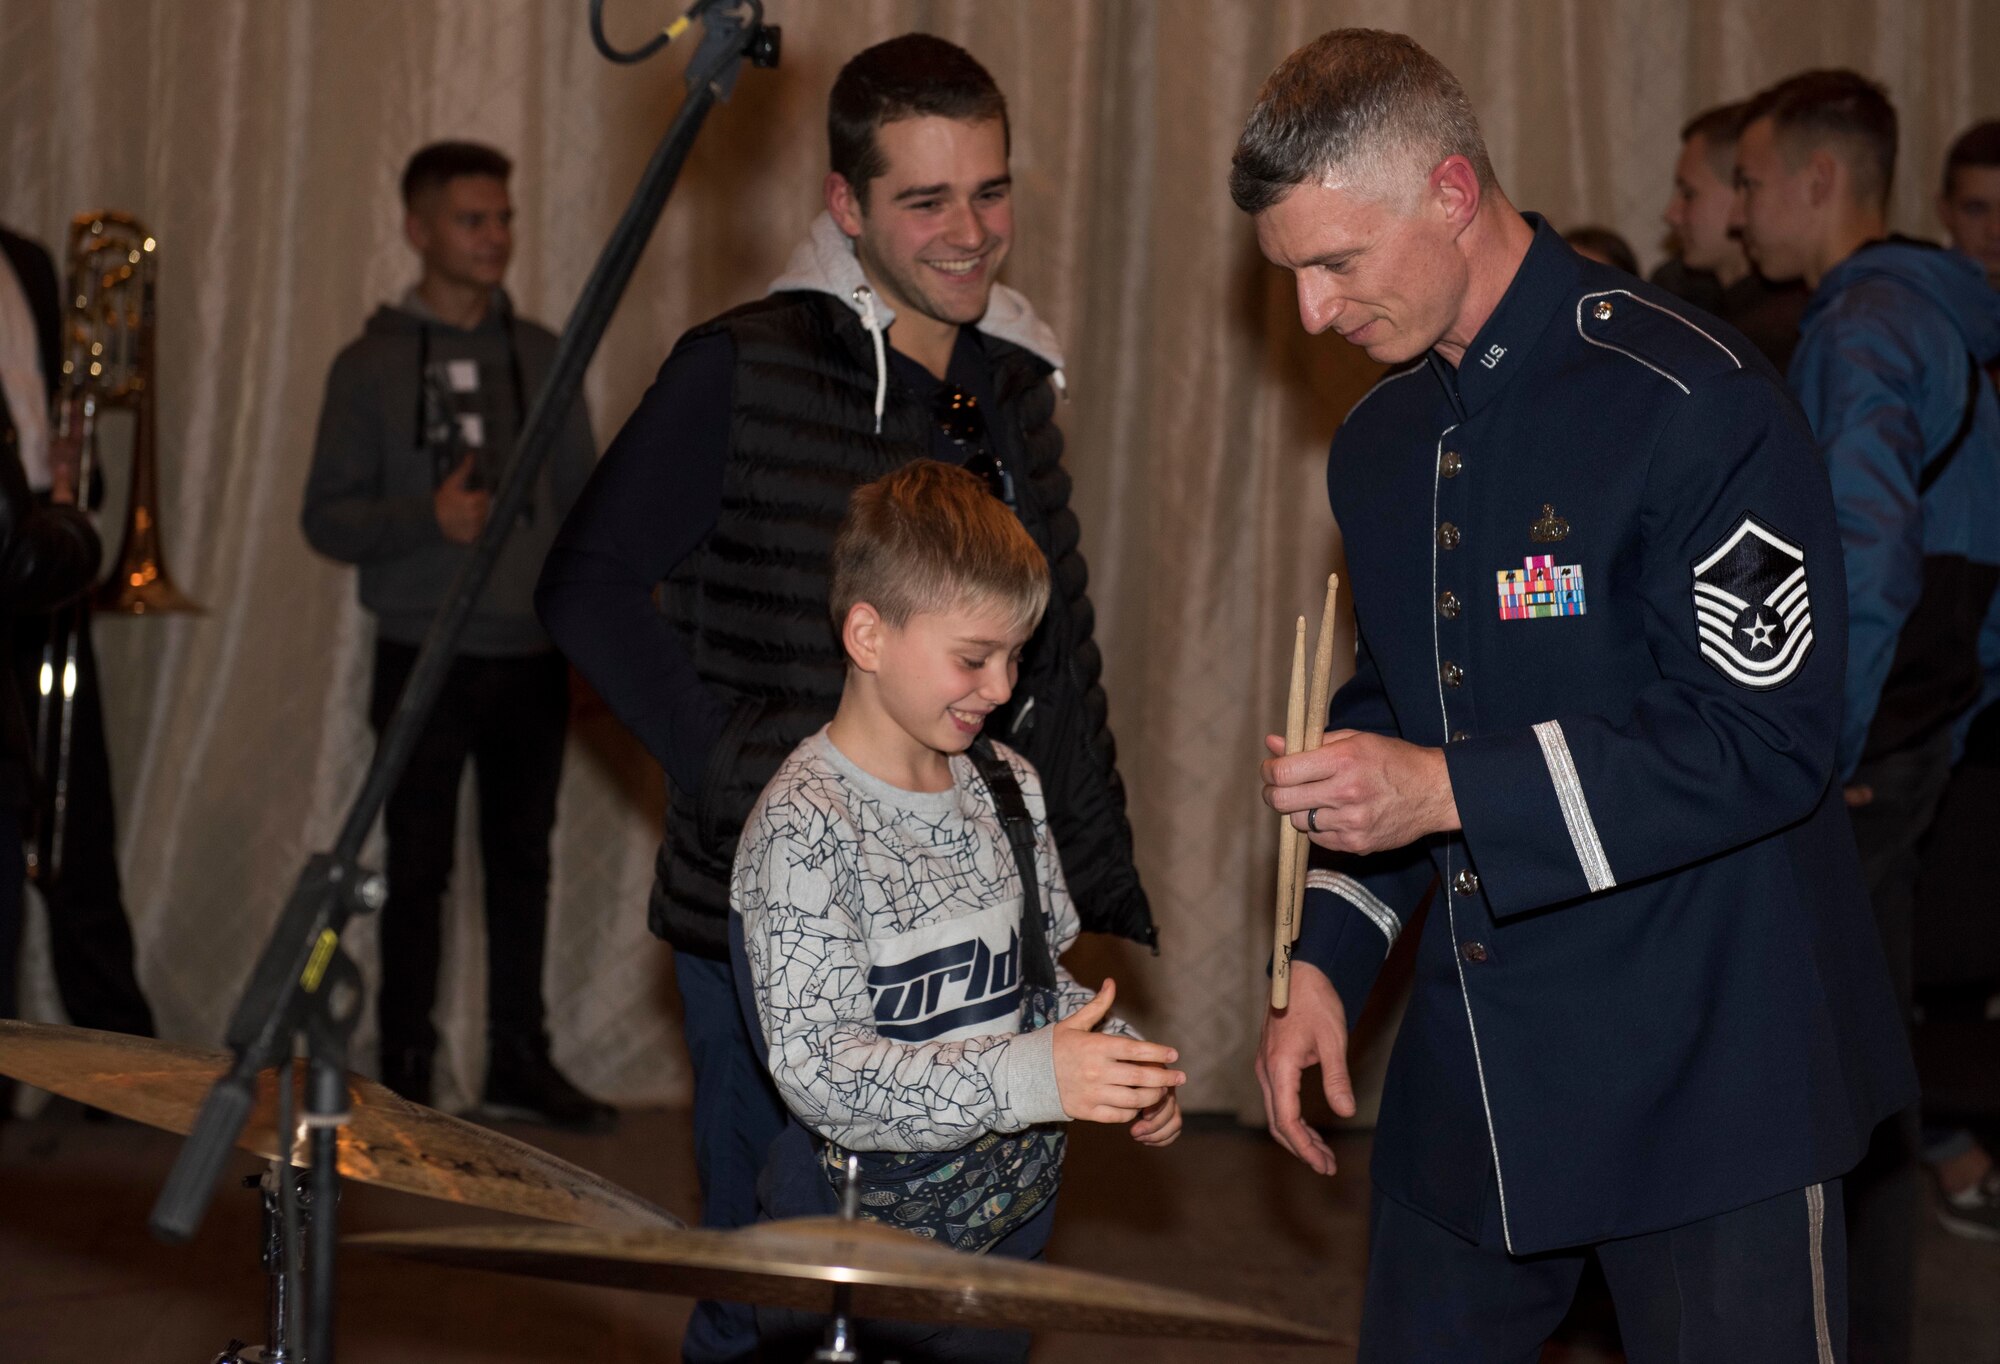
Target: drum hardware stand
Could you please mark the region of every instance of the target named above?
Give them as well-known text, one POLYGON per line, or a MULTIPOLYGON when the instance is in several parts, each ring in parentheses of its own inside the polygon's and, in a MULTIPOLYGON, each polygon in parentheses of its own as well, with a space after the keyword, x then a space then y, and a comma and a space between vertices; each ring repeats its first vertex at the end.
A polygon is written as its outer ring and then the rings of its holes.
POLYGON ((696 0, 684 16, 644 48, 624 53, 612 49, 602 34, 602 0, 591 0, 592 37, 611 60, 636 62, 699 21, 704 33, 686 72, 687 92, 571 312, 546 378, 525 419, 518 447, 494 495, 487 521, 430 629, 332 851, 309 857, 240 998, 225 1035, 236 1061, 210 1091, 151 1214, 150 1225, 161 1240, 184 1243, 197 1231, 233 1146, 251 1114, 260 1072, 289 1060, 299 1036, 306 1039, 311 1217, 306 1292, 288 1296, 293 1322, 304 1321, 304 1359, 293 1349, 290 1364, 333 1364, 338 1128, 347 1118, 346 1050, 362 1000, 361 976, 341 946, 341 933, 352 914, 379 909, 388 894, 383 877, 360 866, 362 844, 404 769, 438 695, 466 623, 575 401, 585 372, 708 113, 732 91, 745 59, 762 68, 778 64, 779 32, 763 23, 762 0, 696 0))
POLYGON ((272 1161, 263 1175, 245 1177, 242 1186, 260 1190, 262 1208, 261 1229, 263 1267, 267 1276, 267 1344, 255 1348, 234 1340, 212 1364, 293 1364, 300 1357, 291 1347, 297 1290, 298 1234, 303 1218, 310 1172, 290 1169, 281 1161, 272 1161))
MULTIPOLYGON (((834 1314, 827 1328, 822 1344, 813 1356, 814 1364, 859 1364, 861 1357, 854 1345, 850 1316, 852 1305, 852 1287, 845 1282, 835 1286, 834 1314)), ((850 1152, 846 1157, 840 1214, 843 1221, 852 1222, 858 1221, 860 1188, 858 1155, 850 1152)))
MULTIPOLYGON (((243 1188, 261 1191, 261 1261, 267 1277, 267 1344, 254 1348, 234 1339, 212 1364, 301 1364, 306 1355, 296 1339, 297 1323, 304 1319, 301 1268, 305 1260, 303 1241, 306 1229, 314 1224, 309 1214, 319 1167, 295 1168, 292 1163, 299 1141, 308 1135, 337 1130, 350 1116, 344 1112, 333 1114, 332 1121, 296 1116, 295 1062, 288 1058, 278 1069, 276 1138, 291 1148, 269 1162, 263 1175, 244 1177, 243 1188)), ((330 1278, 323 1287, 330 1293, 330 1278)))

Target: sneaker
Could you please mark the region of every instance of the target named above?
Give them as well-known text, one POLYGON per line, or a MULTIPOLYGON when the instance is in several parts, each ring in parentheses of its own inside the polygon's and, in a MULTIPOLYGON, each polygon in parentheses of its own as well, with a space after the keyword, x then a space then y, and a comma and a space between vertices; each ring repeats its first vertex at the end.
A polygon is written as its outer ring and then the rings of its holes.
POLYGON ((619 1118, 617 1109, 582 1092, 552 1063, 546 1043, 526 1044, 493 1042, 490 1048, 488 1071, 481 1106, 484 1113, 494 1119, 530 1122, 569 1131, 596 1133, 610 1132, 619 1118))
POLYGON ((1937 1216, 1943 1227, 1954 1234, 1971 1239, 2000 1241, 2000 1166, 1994 1166, 1979 1183, 1956 1194, 1944 1195, 1941 1190, 1937 1216))

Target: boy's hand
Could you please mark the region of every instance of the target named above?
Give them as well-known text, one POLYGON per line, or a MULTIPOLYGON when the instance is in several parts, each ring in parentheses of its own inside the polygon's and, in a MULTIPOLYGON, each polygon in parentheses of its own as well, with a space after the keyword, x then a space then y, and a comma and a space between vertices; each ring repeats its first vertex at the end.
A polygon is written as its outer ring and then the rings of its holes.
POLYGON ((1169 1092, 1160 1102, 1145 1110, 1131 1126, 1130 1131, 1133 1138, 1142 1144, 1157 1148, 1171 1145, 1181 1133, 1182 1119, 1176 1094, 1169 1092))
POLYGON ((1053 1055, 1059 1093, 1065 1114, 1072 1120, 1111 1123, 1127 1123, 1169 1098, 1174 1088, 1186 1082, 1185 1073, 1164 1068, 1177 1060, 1177 1051, 1163 1045, 1092 1031, 1108 1016, 1115 992, 1115 982, 1108 979, 1095 998, 1078 1011, 1053 1025, 1053 1055))

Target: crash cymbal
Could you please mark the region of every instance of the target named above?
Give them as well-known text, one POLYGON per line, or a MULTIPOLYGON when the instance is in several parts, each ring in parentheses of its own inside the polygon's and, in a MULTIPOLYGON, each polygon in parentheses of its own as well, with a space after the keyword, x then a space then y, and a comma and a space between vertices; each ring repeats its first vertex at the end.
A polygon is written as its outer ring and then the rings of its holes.
POLYGON ((1331 1344, 1328 1334, 1222 1301, 1085 1271, 956 1251, 878 1223, 812 1218, 758 1224, 741 1230, 605 1231, 592 1228, 520 1225, 398 1231, 348 1237, 345 1244, 408 1259, 592 1284, 823 1312, 830 1311, 835 1284, 850 1287, 852 1316, 1016 1329, 1033 1329, 1293 1344, 1331 1344))
MULTIPOLYGON (((349 1075, 350 1122, 339 1131, 339 1169, 342 1177, 421 1196, 574 1225, 616 1229, 679 1227, 676 1217, 605 1179, 518 1140, 403 1099, 376 1082, 349 1075)), ((211 1086, 230 1064, 229 1053, 86 1029, 0 1020, 0 1074, 144 1124, 185 1135, 211 1086)), ((260 1075, 258 1102, 237 1145, 268 1160, 278 1157, 276 1072, 260 1075)), ((302 1140, 291 1153, 292 1164, 306 1164, 302 1140)))

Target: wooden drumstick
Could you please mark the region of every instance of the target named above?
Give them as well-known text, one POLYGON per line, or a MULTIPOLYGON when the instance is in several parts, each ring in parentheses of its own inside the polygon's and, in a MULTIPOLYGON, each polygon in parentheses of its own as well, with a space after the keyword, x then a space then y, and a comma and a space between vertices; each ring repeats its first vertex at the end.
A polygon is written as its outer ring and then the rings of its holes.
MULTIPOLYGON (((1303 748, 1308 751, 1321 747, 1331 692, 1331 675, 1339 580, 1337 575, 1329 575, 1319 630, 1315 645, 1310 685, 1308 693, 1303 748)), ((1307 880, 1310 846, 1307 836, 1301 833, 1293 889, 1292 934, 1295 942, 1302 927, 1302 905, 1307 880)))
MULTIPOLYGON (((1276 880, 1274 949, 1272 971, 1272 1008, 1282 1009, 1288 1006, 1291 946, 1296 936, 1296 913, 1298 904, 1293 889, 1303 844, 1288 815, 1280 815, 1279 871, 1276 880)), ((1285 752, 1289 754, 1299 752, 1303 741, 1306 694, 1306 618, 1302 615, 1297 619, 1288 694, 1285 752)))

